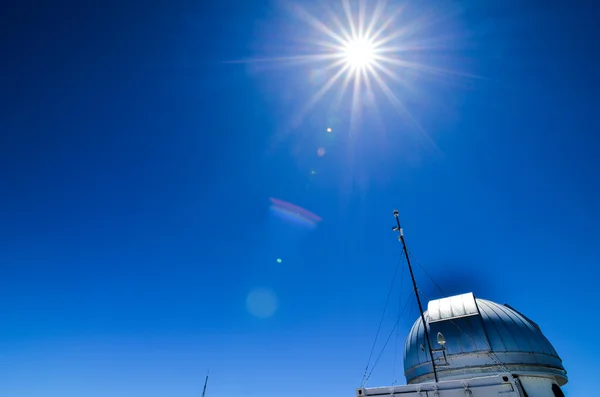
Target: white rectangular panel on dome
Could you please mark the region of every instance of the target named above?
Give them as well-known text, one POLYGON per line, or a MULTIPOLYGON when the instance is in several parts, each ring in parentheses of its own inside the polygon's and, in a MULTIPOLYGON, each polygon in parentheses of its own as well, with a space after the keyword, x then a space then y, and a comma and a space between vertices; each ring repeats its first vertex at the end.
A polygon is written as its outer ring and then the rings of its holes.
POLYGON ((473 293, 468 293, 431 301, 429 302, 428 307, 429 323, 433 322, 446 320, 479 314, 478 308, 473 293))

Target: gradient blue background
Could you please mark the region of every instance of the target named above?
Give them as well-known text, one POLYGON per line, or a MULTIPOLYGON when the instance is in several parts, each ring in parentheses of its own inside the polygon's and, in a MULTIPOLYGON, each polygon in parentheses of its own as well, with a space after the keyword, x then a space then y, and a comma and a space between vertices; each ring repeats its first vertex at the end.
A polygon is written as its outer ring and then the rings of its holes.
MULTIPOLYGON (((314 79, 312 65, 267 67, 227 61, 294 53, 293 38, 309 31, 279 5, 266 1, 225 0, 219 3, 195 1, 114 2, 16 2, 0 14, 0 395, 9 397, 200 396, 206 368, 211 368, 208 396, 352 396, 361 379, 401 247, 391 230, 393 208, 400 210, 410 250, 448 294, 467 292, 516 307, 537 322, 561 355, 569 374, 568 397, 589 395, 597 375, 598 342, 590 336, 596 323, 600 191, 598 173, 600 59, 593 48, 600 31, 592 2, 460 1, 452 3, 451 22, 428 26, 424 32, 444 34, 452 50, 431 62, 486 77, 482 79, 443 78, 415 80, 416 94, 394 88, 437 145, 437 151, 378 94, 380 118, 369 114, 351 126, 348 110, 331 113, 329 106, 318 105, 294 128, 289 119, 323 83, 314 79), (278 218, 269 209, 269 196, 292 202, 324 218, 312 232, 278 218), (277 296, 278 310, 269 319, 258 319, 246 311, 246 296, 257 287, 269 288, 277 296), (319 145, 328 149, 324 158, 315 156, 319 145)), ((404 380, 401 369, 402 341, 417 313, 414 307, 401 321, 394 374, 394 337, 368 384, 385 385, 404 380)), ((409 292, 406 282, 395 295, 381 333, 387 337, 398 309, 396 297, 409 292)), ((426 297, 443 296, 417 266, 416 274, 426 297)), ((411 6, 427 14, 428 1, 411 6)))

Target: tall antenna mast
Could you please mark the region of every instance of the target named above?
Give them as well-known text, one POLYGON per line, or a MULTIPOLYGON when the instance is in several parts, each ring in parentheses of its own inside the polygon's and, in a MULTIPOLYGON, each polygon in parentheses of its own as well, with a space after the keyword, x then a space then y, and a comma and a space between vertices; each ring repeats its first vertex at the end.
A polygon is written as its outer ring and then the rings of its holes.
POLYGON ((209 372, 208 370, 205 380, 205 382, 202 394, 202 397, 205 397, 206 393, 207 384, 209 376, 209 372))
POLYGON ((420 298, 419 293, 412 268, 407 248, 404 237, 403 230, 400 223, 398 210, 394 210, 393 213, 397 223, 393 230, 399 232, 399 239, 403 246, 403 251, 405 255, 410 273, 413 285, 414 291, 417 301, 420 312, 421 318, 423 323, 425 336, 427 341, 427 345, 432 365, 434 377, 436 383, 438 382, 438 378, 430 340, 428 331, 420 298))

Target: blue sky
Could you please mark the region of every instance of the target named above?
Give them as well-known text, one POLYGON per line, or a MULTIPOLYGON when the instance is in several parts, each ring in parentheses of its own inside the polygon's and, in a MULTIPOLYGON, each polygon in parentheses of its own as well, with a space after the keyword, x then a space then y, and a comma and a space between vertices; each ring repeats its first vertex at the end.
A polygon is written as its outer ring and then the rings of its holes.
MULTIPOLYGON (((591 308, 600 297, 596 285, 600 190, 597 176, 599 59, 590 47, 599 33, 592 5, 503 1, 458 1, 433 7, 422 2, 409 3, 394 27, 413 21, 412 42, 437 44, 406 55, 417 62, 478 77, 396 69, 406 84, 387 81, 414 121, 397 111, 381 90, 358 98, 362 117, 351 110, 351 90, 333 107, 341 86, 336 85, 302 118, 296 116, 329 77, 315 63, 231 62, 306 53, 320 36, 283 2, 225 0, 219 3, 154 1, 143 6, 122 1, 15 5, 2 15, 0 81, 0 313, 0 396, 199 396, 207 367, 212 368, 208 396, 298 396, 317 391, 332 396, 351 396, 359 386, 401 247, 391 232, 393 209, 399 208, 411 252, 448 294, 473 291, 477 296, 514 306, 538 323, 562 357, 569 374, 568 396, 582 396, 590 389, 599 348, 585 339, 595 320, 591 308), (272 211, 270 198, 278 198, 316 213, 322 220, 310 230, 272 211), (269 318, 254 317, 247 307, 247 297, 258 289, 277 302, 269 318)), ((414 307, 401 318, 397 341, 394 337, 369 381, 370 386, 404 382, 401 369, 403 339, 418 313, 414 307)), ((396 289, 381 335, 387 336, 395 320, 399 297, 409 293, 407 280, 396 289)), ((416 275, 427 298, 443 296, 417 266, 416 275)), ((328 22, 318 3, 303 2, 304 9, 328 22)))

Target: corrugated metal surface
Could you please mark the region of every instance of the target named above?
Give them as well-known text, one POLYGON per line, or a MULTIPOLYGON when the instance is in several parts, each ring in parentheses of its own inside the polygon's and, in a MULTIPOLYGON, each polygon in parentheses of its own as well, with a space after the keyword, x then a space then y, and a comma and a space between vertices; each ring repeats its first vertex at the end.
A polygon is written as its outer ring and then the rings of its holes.
MULTIPOLYGON (((562 363, 556 351, 534 323, 516 311, 506 306, 482 299, 476 299, 471 293, 430 302, 425 316, 433 348, 441 348, 437 343, 437 333, 441 332, 446 340, 446 350, 449 366, 438 367, 438 373, 454 373, 458 370, 465 374, 471 373, 469 368, 477 368, 477 371, 489 371, 489 367, 498 367, 499 362, 521 368, 535 368, 537 372, 547 369, 555 375, 566 376, 562 363)), ((408 381, 433 373, 422 324, 420 317, 414 324, 407 338, 404 355, 405 374, 408 381)))
POLYGON ((428 312, 430 316, 429 323, 472 315, 475 315, 479 314, 474 295, 471 293, 464 294, 455 296, 432 301, 428 305, 428 312))
POLYGON ((493 351, 500 352, 510 352, 539 353, 559 357, 556 351, 544 335, 537 328, 521 315, 507 307, 487 300, 478 299, 477 302, 481 312, 481 317, 486 325, 486 329, 491 345, 493 351))

